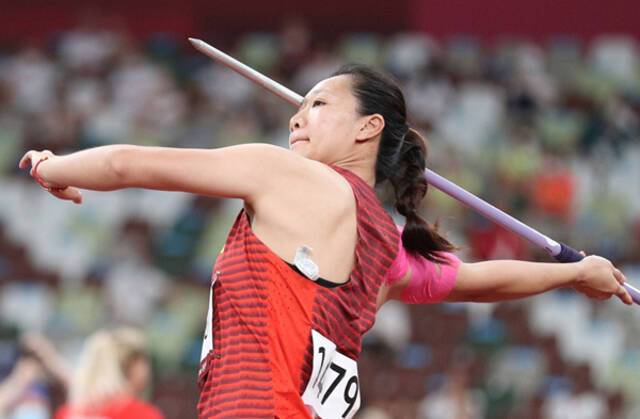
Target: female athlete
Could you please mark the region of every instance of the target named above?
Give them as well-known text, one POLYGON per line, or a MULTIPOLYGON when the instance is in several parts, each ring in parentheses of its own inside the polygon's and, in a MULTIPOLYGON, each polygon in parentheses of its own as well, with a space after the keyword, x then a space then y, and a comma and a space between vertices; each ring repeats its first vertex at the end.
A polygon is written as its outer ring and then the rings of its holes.
POLYGON ((250 144, 207 150, 112 145, 58 157, 47 151, 28 151, 20 161, 20 168, 32 167, 31 175, 55 197, 82 203, 81 189, 104 191, 135 187, 241 199, 245 202, 214 267, 199 380, 201 394, 198 408, 200 417, 292 417, 353 418, 360 404, 357 364, 363 334, 372 326, 377 309, 390 298, 412 303, 447 301, 496 301, 525 297, 561 287, 572 287, 592 298, 605 299, 615 295, 629 305, 633 301, 622 285, 626 278, 606 259, 592 255, 577 263, 563 264, 534 263, 509 260, 463 263, 452 254, 454 247, 421 218, 416 209, 428 189, 424 177, 426 146, 419 134, 407 125, 404 97, 396 84, 387 77, 364 66, 347 66, 316 85, 306 96, 297 113, 290 120, 289 150, 265 144, 250 144), (395 190, 396 210, 407 219, 405 227, 399 231, 376 197, 373 186, 388 180, 395 190))

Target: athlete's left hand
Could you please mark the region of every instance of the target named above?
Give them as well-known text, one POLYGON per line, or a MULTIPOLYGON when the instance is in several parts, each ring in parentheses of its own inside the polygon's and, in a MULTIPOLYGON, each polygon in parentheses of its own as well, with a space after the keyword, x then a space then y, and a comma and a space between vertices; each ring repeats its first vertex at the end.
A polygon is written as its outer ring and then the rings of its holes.
POLYGON ((34 150, 30 150, 22 157, 19 163, 19 169, 26 169, 30 167, 30 175, 35 178, 35 168, 38 163, 43 160, 48 160, 41 163, 39 167, 38 174, 43 183, 41 185, 44 189, 57 198, 63 200, 70 200, 77 204, 82 204, 82 195, 78 189, 64 185, 59 185, 52 183, 47 180, 42 178, 41 171, 42 166, 50 160, 54 160, 59 157, 48 150, 38 151, 34 150))

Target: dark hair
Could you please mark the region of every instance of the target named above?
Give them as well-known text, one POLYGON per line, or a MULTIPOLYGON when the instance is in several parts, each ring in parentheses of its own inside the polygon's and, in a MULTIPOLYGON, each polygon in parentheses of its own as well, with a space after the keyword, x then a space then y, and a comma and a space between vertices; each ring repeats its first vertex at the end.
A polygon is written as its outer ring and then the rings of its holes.
POLYGON ((365 65, 349 64, 338 69, 332 76, 345 75, 351 76, 351 88, 359 103, 358 112, 362 115, 380 114, 384 118, 385 124, 381 137, 376 162, 375 173, 377 185, 388 179, 394 189, 396 210, 407 219, 402 236, 403 245, 407 251, 420 254, 430 260, 438 262, 446 261, 436 253, 442 251, 451 251, 456 248, 445 238, 437 232, 437 226, 432 226, 418 214, 417 210, 428 189, 428 184, 424 176, 427 151, 426 142, 421 135, 407 124, 406 107, 403 94, 395 81, 389 77, 365 65))

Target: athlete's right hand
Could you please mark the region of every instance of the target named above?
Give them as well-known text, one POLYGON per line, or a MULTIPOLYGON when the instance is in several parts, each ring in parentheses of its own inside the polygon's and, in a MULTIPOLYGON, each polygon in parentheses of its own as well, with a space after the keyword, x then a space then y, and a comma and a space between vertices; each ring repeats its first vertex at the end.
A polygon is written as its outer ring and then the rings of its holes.
MULTIPOLYGON (((30 175, 33 176, 35 175, 34 171, 37 164, 43 159, 52 160, 59 158, 49 150, 40 151, 30 150, 20 159, 19 166, 20 169, 26 169, 30 167, 30 175)), ((82 195, 78 189, 73 187, 66 187, 63 189, 57 189, 61 186, 47 183, 45 179, 42 180, 46 183, 42 186, 51 194, 57 198, 63 200, 70 200, 77 204, 82 204, 82 195)), ((38 172, 41 172, 41 167, 49 162, 45 160, 39 167, 38 172)))
POLYGON ((633 301, 631 296, 623 285, 627 280, 620 270, 615 267, 608 259, 593 255, 585 257, 582 261, 577 262, 578 272, 573 288, 591 298, 602 300, 606 300, 615 295, 626 304, 632 305, 633 301))

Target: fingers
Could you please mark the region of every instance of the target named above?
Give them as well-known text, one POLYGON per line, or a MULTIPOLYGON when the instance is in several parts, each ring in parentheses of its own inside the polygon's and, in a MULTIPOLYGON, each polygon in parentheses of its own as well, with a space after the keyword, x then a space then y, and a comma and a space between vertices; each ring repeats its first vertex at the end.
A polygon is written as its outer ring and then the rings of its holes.
POLYGON ((26 169, 30 164, 33 168, 35 162, 39 161, 43 157, 47 157, 51 158, 55 155, 49 150, 44 150, 40 152, 35 150, 31 150, 24 154, 24 155, 19 162, 18 168, 22 169, 26 169))
POLYGON ((626 278, 622 272, 619 269, 615 268, 614 268, 613 272, 614 276, 620 285, 622 285, 626 282, 626 278))
POLYGON ((624 286, 620 285, 618 285, 618 289, 616 292, 616 294, 621 301, 628 305, 633 305, 633 299, 624 286))
POLYGON ((19 169, 26 169, 31 167, 29 174, 32 176, 34 175, 33 171, 38 162, 44 158, 47 153, 43 152, 39 152, 34 150, 31 150, 25 154, 21 159, 19 163, 19 169))
POLYGON ((32 156, 34 152, 33 150, 30 150, 22 157, 19 163, 19 167, 20 169, 24 169, 28 167, 30 165, 32 156))
POLYGON ((633 299, 627 290, 624 286, 626 282, 626 278, 622 272, 618 269, 614 267, 613 273, 615 278, 618 283, 618 288, 616 294, 625 304, 632 305, 633 303, 633 299))
POLYGON ((83 197, 80 191, 74 188, 74 195, 72 199, 72 201, 76 204, 80 205, 83 201, 83 197))
POLYGON ((577 291, 592 299, 600 301, 604 301, 609 299, 614 295, 618 297, 622 302, 628 305, 633 305, 633 299, 624 286, 618 284, 618 288, 613 292, 603 292, 588 288, 576 287, 576 291, 577 291))
MULTIPOLYGON (((31 166, 30 175, 33 176, 35 166, 44 158, 50 158, 55 156, 50 150, 44 150, 40 152, 33 150, 26 152, 20 160, 18 166, 21 169, 25 169, 31 166)), ((67 187, 62 191, 49 190, 48 185, 38 182, 53 195, 59 199, 72 201, 77 204, 81 204, 83 199, 79 190, 67 187)))
POLYGON ((574 287, 576 291, 577 291, 583 294, 589 298, 598 300, 602 301, 603 300, 609 299, 613 293, 608 293, 596 290, 591 288, 585 287, 574 287))
POLYGON ((83 200, 82 193, 76 188, 72 187, 68 187, 62 191, 57 192, 52 190, 50 193, 56 197, 63 200, 69 200, 77 204, 81 204, 83 200))

